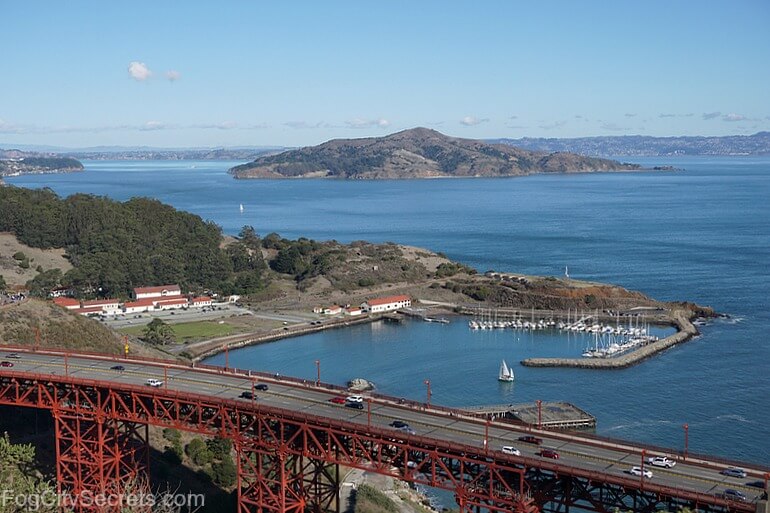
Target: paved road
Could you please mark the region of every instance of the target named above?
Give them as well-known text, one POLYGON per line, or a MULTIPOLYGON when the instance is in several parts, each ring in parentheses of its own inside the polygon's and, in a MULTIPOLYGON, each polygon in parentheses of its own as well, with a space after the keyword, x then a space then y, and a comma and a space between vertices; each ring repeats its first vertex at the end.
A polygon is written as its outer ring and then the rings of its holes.
MULTIPOLYGON (((162 366, 146 362, 115 360, 105 357, 67 357, 56 354, 17 352, 18 358, 9 358, 7 353, 0 351, 0 360, 12 362, 14 367, 0 367, 0 376, 15 371, 25 371, 43 374, 64 375, 66 370, 69 376, 87 379, 108 380, 118 383, 141 385, 151 378, 165 380, 164 388, 201 394, 216 398, 236 399, 241 392, 251 390, 251 381, 248 377, 223 373, 219 374, 177 365, 169 366, 166 375, 162 366), (125 371, 110 370, 114 364, 124 365, 125 371)), ((435 411, 407 409, 394 403, 374 398, 371 403, 371 426, 387 428, 394 419, 406 421, 420 435, 484 448, 485 426, 476 421, 435 411)), ((559 463, 565 466, 628 477, 628 469, 640 464, 640 449, 628 445, 587 443, 579 434, 535 432, 544 441, 542 446, 554 449, 560 454, 559 463)), ((653 471, 652 483, 708 494, 717 494, 728 488, 740 490, 753 500, 763 491, 745 484, 762 479, 762 470, 747 467, 750 476, 742 479, 721 475, 719 471, 724 468, 715 462, 680 461, 670 469, 645 466, 653 471)), ((337 418, 366 426, 368 421, 367 410, 355 410, 328 401, 337 394, 309 385, 305 386, 274 379, 263 379, 270 387, 268 391, 259 391, 257 400, 262 404, 308 414, 337 418)), ((498 450, 505 445, 514 445, 524 456, 540 459, 538 446, 520 442, 517 437, 530 433, 515 426, 491 422, 488 434, 489 450, 498 450)))

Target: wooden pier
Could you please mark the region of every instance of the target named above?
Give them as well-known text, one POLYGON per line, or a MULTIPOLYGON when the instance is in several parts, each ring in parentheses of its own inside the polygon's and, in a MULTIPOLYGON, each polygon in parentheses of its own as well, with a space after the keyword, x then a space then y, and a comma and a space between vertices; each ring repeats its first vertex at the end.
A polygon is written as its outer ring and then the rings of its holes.
POLYGON ((474 417, 489 419, 507 419, 525 423, 534 427, 539 426, 546 429, 596 429, 596 417, 570 403, 564 402, 542 402, 538 403, 531 403, 483 406, 462 408, 463 412, 474 417))

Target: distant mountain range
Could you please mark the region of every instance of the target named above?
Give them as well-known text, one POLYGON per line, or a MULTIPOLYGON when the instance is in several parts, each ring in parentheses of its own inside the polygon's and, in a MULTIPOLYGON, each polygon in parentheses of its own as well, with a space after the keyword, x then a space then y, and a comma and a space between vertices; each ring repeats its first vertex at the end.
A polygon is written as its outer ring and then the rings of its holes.
POLYGON ((283 151, 286 147, 229 147, 207 148, 160 148, 141 146, 103 146, 84 148, 66 148, 51 146, 29 145, 15 145, 13 150, 0 150, 0 159, 3 154, 52 155, 63 156, 86 160, 251 160, 261 155, 278 151, 283 151))
POLYGON ((317 146, 302 148, 259 157, 250 163, 234 167, 229 171, 237 178, 315 178, 326 177, 356 179, 428 178, 435 177, 499 177, 551 172, 585 172, 631 170, 638 169, 638 165, 621 163, 616 161, 582 156, 571 153, 549 153, 526 150, 503 144, 491 144, 483 141, 450 137, 428 128, 416 128, 377 138, 343 139, 332 140, 317 146))
POLYGON ((770 132, 760 132, 747 136, 719 136, 715 137, 695 136, 667 137, 635 136, 603 136, 567 139, 550 138, 493 139, 486 142, 497 144, 504 144, 536 151, 555 152, 572 152, 584 155, 611 157, 636 156, 717 155, 731 156, 750 155, 770 155, 770 132))

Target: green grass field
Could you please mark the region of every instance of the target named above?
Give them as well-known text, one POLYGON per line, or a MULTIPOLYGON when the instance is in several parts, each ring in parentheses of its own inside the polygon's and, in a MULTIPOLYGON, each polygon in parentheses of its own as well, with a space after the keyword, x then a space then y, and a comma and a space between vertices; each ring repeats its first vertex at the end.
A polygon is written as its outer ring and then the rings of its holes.
MULTIPOLYGON (((192 340, 205 339, 231 335, 237 332, 235 327, 226 323, 220 324, 216 321, 195 321, 197 322, 180 323, 171 325, 176 335, 178 343, 192 340)), ((143 326, 133 326, 117 330, 122 333, 134 336, 142 336, 145 328, 144 324, 143 326)))

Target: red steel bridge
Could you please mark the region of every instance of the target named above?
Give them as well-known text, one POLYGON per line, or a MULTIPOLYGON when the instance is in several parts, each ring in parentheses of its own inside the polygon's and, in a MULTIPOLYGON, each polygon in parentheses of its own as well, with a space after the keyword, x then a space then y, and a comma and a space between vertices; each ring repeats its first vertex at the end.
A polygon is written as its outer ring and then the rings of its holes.
MULTIPOLYGON (((345 392, 331 385, 203 365, 184 365, 176 362, 13 347, 0 347, 0 359, 14 364, 0 367, 0 404, 50 410, 55 426, 58 490, 76 498, 85 493, 107 493, 136 478, 145 478, 149 464, 148 426, 153 425, 230 438, 236 451, 238 513, 339 512, 340 466, 353 467, 453 492, 460 512, 500 511, 567 513, 571 510, 605 512, 632 510, 636 512, 676 511, 684 506, 702 511, 770 513, 767 500, 768 468, 571 432, 552 432, 527 425, 473 418, 457 410, 373 394, 366 395, 361 411, 329 401, 345 392), (666 456, 678 462, 673 468, 650 467, 643 462, 650 456, 666 456), (728 477, 719 472, 730 466, 741 466, 748 474, 746 478, 728 477), (628 473, 634 465, 654 471, 652 479, 628 473), (406 421, 414 432, 398 430, 389 425, 395 420, 406 421), (541 445, 524 443, 518 438, 529 434, 543 440, 541 445), (744 493, 745 501, 724 496, 725 488, 744 493), (559 452, 556 460, 539 455, 544 447, 559 452), (502 453, 502 446, 516 446, 521 455, 502 453), (164 381, 160 387, 147 385, 149 378, 164 381), (243 391, 255 393, 253 400, 239 397, 243 391), (258 390, 261 383, 267 384, 270 390, 258 390)), ((74 501, 75 511, 97 511, 99 507, 74 501)))

